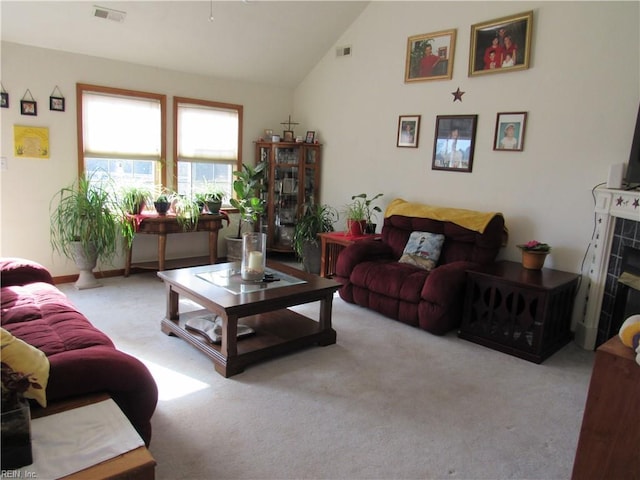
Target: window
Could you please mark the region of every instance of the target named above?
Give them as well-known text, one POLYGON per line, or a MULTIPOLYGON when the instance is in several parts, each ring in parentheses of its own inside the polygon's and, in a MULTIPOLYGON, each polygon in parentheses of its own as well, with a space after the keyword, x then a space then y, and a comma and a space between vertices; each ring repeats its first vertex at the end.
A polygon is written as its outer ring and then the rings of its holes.
POLYGON ((152 191, 165 183, 161 177, 165 155, 166 96, 156 94, 88 85, 78 84, 77 89, 79 128, 79 172, 100 180, 100 175, 108 175, 114 180, 116 188, 128 186, 147 187, 152 191))
POLYGON ((242 162, 241 151, 241 139, 243 106, 177 97, 174 97, 174 157, 177 161, 174 170, 178 193, 188 195, 196 193, 206 185, 214 185, 225 192, 227 202, 232 194, 233 171, 241 169, 242 162))

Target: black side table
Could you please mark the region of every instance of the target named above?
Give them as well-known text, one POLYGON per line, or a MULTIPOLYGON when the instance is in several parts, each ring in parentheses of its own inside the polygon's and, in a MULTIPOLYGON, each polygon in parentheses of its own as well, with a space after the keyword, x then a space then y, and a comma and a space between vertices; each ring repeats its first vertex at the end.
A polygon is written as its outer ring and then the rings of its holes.
POLYGON ((539 364, 569 342, 572 338, 570 327, 575 296, 579 275, 550 269, 534 270, 524 269, 519 262, 499 261, 489 266, 467 272, 467 287, 464 314, 461 327, 458 333, 459 337, 539 364))

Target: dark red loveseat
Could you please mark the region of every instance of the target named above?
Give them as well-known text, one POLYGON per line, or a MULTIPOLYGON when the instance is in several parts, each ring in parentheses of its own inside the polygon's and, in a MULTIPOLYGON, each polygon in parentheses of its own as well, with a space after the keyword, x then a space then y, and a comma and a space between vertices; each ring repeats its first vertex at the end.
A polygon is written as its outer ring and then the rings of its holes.
POLYGON ((1 326, 16 337, 44 352, 49 359, 50 367, 46 396, 49 403, 97 393, 107 393, 112 397, 148 445, 151 437, 151 419, 156 407, 158 396, 156 383, 145 365, 137 359, 116 349, 111 340, 102 332, 94 327, 53 284, 52 276, 43 266, 28 260, 16 258, 0 258, 1 304, 1 326))
POLYGON ((503 215, 459 209, 452 209, 416 204, 397 199, 392 202, 386 210, 381 240, 356 242, 343 250, 337 260, 335 280, 343 284, 338 293, 343 300, 375 310, 386 316, 439 335, 459 327, 462 318, 467 270, 494 261, 501 247, 506 241, 506 232, 503 215), (440 257, 436 267, 429 271, 399 261, 410 235, 415 231, 443 234, 445 238, 440 257))

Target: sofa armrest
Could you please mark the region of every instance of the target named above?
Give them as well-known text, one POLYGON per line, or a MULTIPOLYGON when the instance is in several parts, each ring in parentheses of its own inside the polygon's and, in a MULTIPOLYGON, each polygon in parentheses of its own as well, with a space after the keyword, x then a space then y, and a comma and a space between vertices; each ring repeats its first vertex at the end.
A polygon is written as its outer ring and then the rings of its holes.
POLYGON ((20 258, 9 258, 5 257, 0 259, 0 281, 3 286, 16 286, 25 285, 30 283, 41 282, 49 283, 53 285, 54 281, 49 271, 43 266, 33 261, 20 258))
POLYGON ((466 261, 457 261, 439 266, 433 269, 429 274, 422 289, 421 296, 423 300, 443 306, 450 304, 452 300, 459 296, 466 286, 466 272, 470 269, 478 267, 478 263, 466 261))
POLYGON ((374 240, 362 240, 354 243, 348 246, 339 253, 336 265, 336 277, 348 278, 356 265, 365 261, 387 259, 391 259, 393 254, 390 246, 382 241, 374 240))

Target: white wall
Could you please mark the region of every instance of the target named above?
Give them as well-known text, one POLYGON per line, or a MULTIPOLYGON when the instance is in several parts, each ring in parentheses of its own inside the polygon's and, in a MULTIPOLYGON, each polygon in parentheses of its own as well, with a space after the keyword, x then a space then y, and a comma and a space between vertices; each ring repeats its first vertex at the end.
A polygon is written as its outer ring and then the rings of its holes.
POLYGON ((444 206, 504 212, 511 240, 502 257, 518 261, 521 253, 514 245, 534 239, 550 243, 554 249, 545 266, 578 273, 593 229, 592 187, 606 180, 610 164, 627 162, 640 95, 639 2, 372 2, 335 45, 352 45, 353 56, 336 58, 333 48, 295 91, 295 116, 306 124, 318 126, 324 147, 322 200, 341 208, 353 194, 385 192, 383 206, 396 197, 444 206), (471 25, 530 10, 534 10, 531 66, 526 71, 468 77, 468 63, 471 25), (433 171, 431 165, 436 115, 478 114, 478 124, 472 173, 433 171), (453 79, 404 84, 404 71, 408 36, 457 28, 453 79), (492 148, 497 112, 528 111, 524 152, 493 152, 492 148), (418 149, 396 148, 398 115, 422 115, 418 149), (451 93, 459 87, 465 93, 461 102, 454 102, 451 93))
MULTIPOLYGON (((182 96, 244 105, 243 161, 254 163, 255 148, 253 143, 266 127, 278 131, 279 123, 292 112, 292 91, 250 83, 223 80, 126 63, 2 42, 1 76, 3 85, 10 95, 10 109, 0 109, 1 132, 0 155, 7 158, 8 169, 1 171, 0 221, 1 231, 0 255, 23 257, 37 261, 50 268, 54 276, 77 274, 77 270, 73 263, 51 252, 49 241, 49 202, 59 188, 71 184, 77 177, 76 116, 75 83, 85 83, 166 94, 168 107, 168 159, 172 163, 172 96, 182 96), (13 125, 49 127, 51 155, 48 160, 13 158, 13 125), (20 115, 20 100, 28 88, 37 102, 38 115, 34 117, 20 115), (66 99, 66 112, 49 112, 49 98, 57 85, 66 99)), ((167 248, 167 258, 207 254, 207 233, 170 235, 167 248)), ((134 261, 149 260, 157 257, 157 236, 139 236, 134 245, 134 261)), ((106 270, 124 267, 124 258, 120 257, 111 265, 101 265, 106 270)), ((226 255, 224 240, 225 230, 220 232, 219 255, 226 255)))

